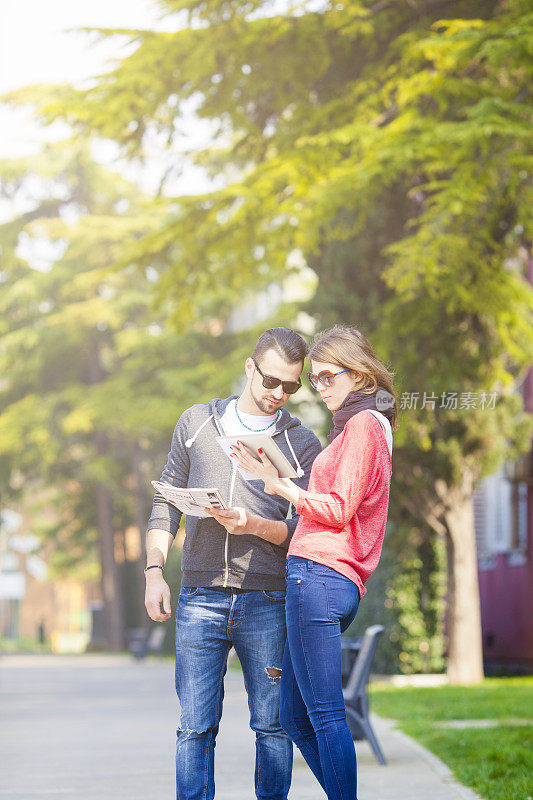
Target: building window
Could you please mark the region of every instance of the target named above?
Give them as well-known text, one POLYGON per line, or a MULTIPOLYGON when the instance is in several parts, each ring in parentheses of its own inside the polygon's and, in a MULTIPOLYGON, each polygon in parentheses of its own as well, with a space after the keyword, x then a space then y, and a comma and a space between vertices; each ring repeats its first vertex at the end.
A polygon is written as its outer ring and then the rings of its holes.
POLYGON ((474 494, 474 516, 478 557, 481 569, 489 569, 495 565, 495 557, 499 554, 506 554, 512 564, 522 563, 527 551, 528 539, 528 500, 529 480, 524 480, 527 476, 523 462, 513 462, 505 465, 497 472, 485 479, 474 494))
POLYGON ((513 481, 511 484, 511 529, 510 533, 511 537, 510 546, 510 550, 519 550, 523 552, 527 551, 528 529, 528 484, 524 482, 519 482, 513 481))

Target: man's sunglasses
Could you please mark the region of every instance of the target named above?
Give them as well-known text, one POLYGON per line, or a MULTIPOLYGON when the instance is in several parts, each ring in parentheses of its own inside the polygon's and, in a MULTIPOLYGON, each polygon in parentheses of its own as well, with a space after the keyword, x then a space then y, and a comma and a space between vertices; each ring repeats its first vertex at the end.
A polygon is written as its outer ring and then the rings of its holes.
POLYGON ((258 366, 254 359, 252 359, 255 366, 262 378, 262 384, 264 388, 271 389, 276 389, 281 383, 283 392, 287 394, 294 394, 302 386, 301 379, 297 381, 283 381, 273 376, 265 375, 258 366))
POLYGON ((332 373, 329 371, 322 371, 317 375, 311 372, 306 373, 311 385, 316 391, 320 382, 325 387, 329 388, 334 385, 336 376, 337 376, 350 371, 350 369, 345 369, 336 373, 332 373))

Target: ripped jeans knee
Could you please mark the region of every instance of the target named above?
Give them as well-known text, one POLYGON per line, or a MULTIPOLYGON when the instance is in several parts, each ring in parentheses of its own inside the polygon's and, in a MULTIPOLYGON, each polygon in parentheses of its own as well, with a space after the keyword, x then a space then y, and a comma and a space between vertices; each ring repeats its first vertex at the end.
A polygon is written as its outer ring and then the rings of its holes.
POLYGON ((265 670, 270 679, 274 681, 277 679, 279 680, 281 676, 282 672, 280 668, 276 667, 266 667, 265 670))
POLYGON ((219 727, 218 725, 208 726, 202 726, 198 725, 196 730, 193 726, 186 725, 182 723, 181 726, 176 729, 177 743, 178 747, 182 744, 194 740, 201 740, 207 737, 214 739, 218 733, 219 727))

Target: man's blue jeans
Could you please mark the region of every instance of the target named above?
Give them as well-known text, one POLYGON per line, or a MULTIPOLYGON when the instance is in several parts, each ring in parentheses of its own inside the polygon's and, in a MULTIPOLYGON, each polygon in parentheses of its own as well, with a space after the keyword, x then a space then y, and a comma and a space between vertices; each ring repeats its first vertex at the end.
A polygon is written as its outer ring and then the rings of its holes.
POLYGON ((182 711, 176 746, 176 784, 178 800, 212 800, 215 794, 214 777, 214 750, 221 717, 224 692, 223 682, 228 654, 233 644, 241 663, 250 711, 250 725, 256 734, 255 790, 258 800, 286 800, 291 780, 293 752, 292 742, 279 723, 280 674, 286 637, 285 614, 285 591, 245 591, 233 589, 181 588, 176 614, 176 688, 182 711))
POLYGON ((296 744, 330 800, 357 800, 357 768, 354 744, 347 722, 341 682, 341 634, 355 618, 359 604, 359 590, 354 582, 329 567, 298 556, 289 556, 286 573, 287 581, 286 613, 287 621, 287 639, 282 666, 280 712, 280 723, 296 744))

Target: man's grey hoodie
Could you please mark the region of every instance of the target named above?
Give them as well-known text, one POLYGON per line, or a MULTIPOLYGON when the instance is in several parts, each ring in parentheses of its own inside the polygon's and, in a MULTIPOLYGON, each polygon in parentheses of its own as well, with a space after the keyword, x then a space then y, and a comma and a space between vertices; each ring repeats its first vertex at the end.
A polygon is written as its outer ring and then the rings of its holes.
MULTIPOLYGON (((161 476, 161 481, 177 487, 218 488, 229 507, 238 506, 267 519, 285 521, 288 527, 288 536, 282 544, 277 545, 251 534, 229 534, 224 527, 213 518, 187 517, 182 558, 182 586, 187 587, 233 587, 252 590, 268 590, 285 589, 284 571, 288 546, 297 523, 296 511, 287 500, 277 495, 269 495, 264 492, 264 482, 259 479, 248 481, 241 476, 232 460, 226 455, 215 439, 224 434, 220 420, 229 404, 236 396, 224 399, 214 399, 207 404, 194 405, 183 413, 175 428, 166 465, 161 476)), ((302 490, 307 488, 312 464, 321 449, 318 437, 282 408, 272 438, 297 471, 298 476, 294 481, 302 490)), ((162 529, 176 536, 182 513, 156 492, 147 529, 162 529)))

